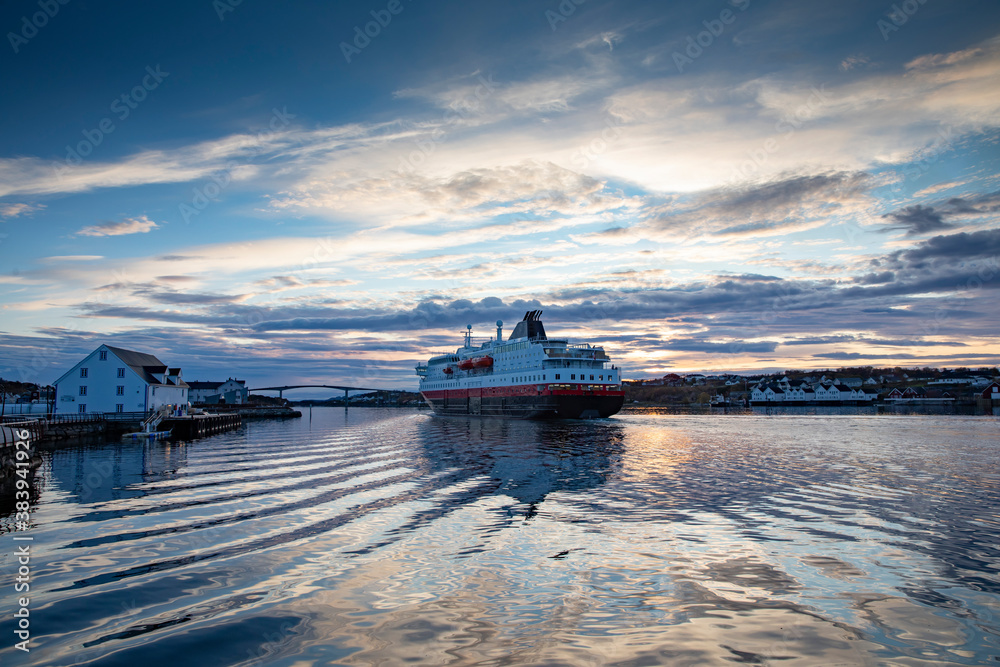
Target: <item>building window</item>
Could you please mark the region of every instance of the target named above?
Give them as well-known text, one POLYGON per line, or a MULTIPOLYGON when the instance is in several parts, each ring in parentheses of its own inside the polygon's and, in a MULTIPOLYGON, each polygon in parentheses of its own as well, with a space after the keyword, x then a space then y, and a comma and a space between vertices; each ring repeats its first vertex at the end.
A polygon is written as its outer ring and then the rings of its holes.
POLYGON ((116 404, 116 412, 120 413, 124 412, 124 405, 122 404, 116 404))
POLYGON ((120 396, 124 395, 124 386, 117 386, 116 391, 116 395, 120 396))
POLYGON ((86 413, 86 404, 79 404, 78 407, 78 412, 82 414, 82 413, 86 413))
POLYGON ((79 387, 79 395, 82 396, 86 396, 87 394, 87 386, 84 385, 79 387))
POLYGON ((125 376, 125 369, 123 368, 118 368, 117 371, 117 377, 120 378, 124 378, 125 376))
POLYGON ((87 378, 88 376, 88 368, 81 368, 80 371, 80 378, 87 378))
POLYGON ((106 361, 107 359, 107 351, 103 350, 99 352, 99 360, 102 361, 106 361))
POLYGON ((595 379, 593 374, 590 375, 590 380, 593 381, 595 379))
POLYGON ((560 378, 560 374, 555 374, 555 380, 559 380, 560 378))
POLYGON ((576 378, 576 374, 571 374, 571 380, 575 380, 576 378))

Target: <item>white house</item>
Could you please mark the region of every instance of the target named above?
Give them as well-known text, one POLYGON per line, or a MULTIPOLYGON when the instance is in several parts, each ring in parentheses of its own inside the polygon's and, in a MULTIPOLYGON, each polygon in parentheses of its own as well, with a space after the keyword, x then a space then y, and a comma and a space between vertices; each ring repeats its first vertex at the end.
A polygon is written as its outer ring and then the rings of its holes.
POLYGON ((811 386, 801 381, 790 381, 784 389, 786 401, 810 401, 815 399, 815 395, 811 386))
POLYGON ((837 384, 832 388, 839 392, 838 400, 847 401, 857 400, 855 391, 849 387, 843 384, 837 384))
POLYGON ((231 405, 245 404, 248 400, 248 392, 245 381, 229 378, 226 382, 210 381, 189 381, 189 398, 192 403, 209 403, 214 404, 223 403, 231 405))
POLYGON ((819 383, 815 385, 814 388, 815 399, 819 401, 840 401, 840 392, 832 385, 819 383))
POLYGON ((54 382, 55 392, 54 412, 61 414, 73 413, 122 412, 147 412, 165 405, 186 405, 188 401, 188 386, 182 378, 180 368, 169 368, 153 355, 102 345, 54 382))
POLYGON ((777 402, 785 400, 785 392, 775 385, 769 385, 761 384, 752 388, 751 393, 751 402, 777 402))

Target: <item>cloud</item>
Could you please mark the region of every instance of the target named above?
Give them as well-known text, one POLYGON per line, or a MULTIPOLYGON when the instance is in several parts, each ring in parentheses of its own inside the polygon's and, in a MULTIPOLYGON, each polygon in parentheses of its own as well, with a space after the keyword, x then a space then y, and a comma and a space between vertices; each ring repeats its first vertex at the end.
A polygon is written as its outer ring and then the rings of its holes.
POLYGON ((865 66, 870 64, 870 59, 866 56, 862 54, 849 56, 840 63, 840 70, 847 71, 860 67, 865 66))
POLYGON ((1000 253, 1000 228, 968 233, 935 236, 908 250, 895 252, 890 255, 887 263, 896 266, 921 270, 944 263, 950 264, 977 259, 991 259, 995 266, 1000 253))
POLYGON ((660 342, 656 347, 689 352, 700 352, 714 354, 769 354, 774 352, 780 344, 776 341, 759 341, 751 342, 740 340, 734 340, 730 342, 715 342, 698 339, 672 339, 667 341, 660 342))
POLYGON ((916 355, 904 353, 881 354, 877 354, 850 352, 832 352, 830 353, 824 353, 814 354, 813 357, 823 359, 850 361, 857 360, 899 359, 913 359, 920 358, 916 355))
MULTIPOLYGON (((915 204, 886 214, 881 217, 891 220, 881 231, 889 231, 902 229, 906 230, 906 236, 913 236, 955 228, 955 224, 949 220, 973 221, 977 219, 989 219, 990 214, 1000 211, 1000 192, 972 193, 959 197, 954 197, 929 205, 915 204)), ((927 188, 926 191, 938 191, 933 188, 927 188)))
POLYGON ((98 255, 67 255, 63 256, 51 256, 40 258, 40 261, 50 262, 81 261, 94 261, 104 259, 104 256, 98 255))
POLYGON ((894 222, 887 226, 884 231, 905 229, 908 236, 918 235, 952 228, 954 226, 944 222, 941 213, 935 211, 933 207, 918 205, 914 205, 892 213, 887 214, 881 217, 890 219, 894 222))
POLYGON ((890 283, 895 277, 895 273, 891 271, 885 271, 878 273, 869 273, 861 276, 857 276, 854 278, 855 282, 868 285, 890 283))
POLYGON ((128 218, 120 222, 112 222, 86 227, 77 232, 77 235, 84 236, 113 236, 126 235, 140 233, 147 233, 158 227, 156 223, 148 219, 146 215, 135 218, 128 218))
MULTIPOLYGON (((779 235, 822 226, 840 217, 858 216, 873 204, 868 193, 875 181, 869 174, 862 172, 831 172, 802 176, 790 176, 777 180, 735 187, 714 189, 658 205, 652 205, 641 211, 644 221, 631 230, 633 240, 651 235, 676 240, 677 235, 691 239, 704 235, 735 238, 779 235)), ((600 234, 625 236, 625 232, 613 228, 600 234)))
POLYGON ((10 203, 8 204, 0 204, 0 219, 8 219, 18 217, 22 215, 30 215, 35 212, 44 209, 46 205, 40 204, 35 205, 24 203, 10 203))

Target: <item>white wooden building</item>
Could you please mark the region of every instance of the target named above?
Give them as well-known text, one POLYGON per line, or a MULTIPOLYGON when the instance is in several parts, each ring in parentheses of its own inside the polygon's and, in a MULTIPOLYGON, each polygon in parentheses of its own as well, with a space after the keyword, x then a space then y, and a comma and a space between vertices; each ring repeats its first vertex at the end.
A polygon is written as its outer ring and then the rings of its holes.
POLYGON ((238 405, 247 403, 249 394, 245 381, 229 378, 226 382, 216 381, 189 381, 189 398, 192 404, 216 404, 223 403, 231 405, 238 405))
POLYGON ((153 355, 102 345, 56 380, 54 410, 57 414, 111 412, 147 412, 165 405, 185 406, 188 402, 188 385, 182 380, 181 368, 169 368, 153 355))

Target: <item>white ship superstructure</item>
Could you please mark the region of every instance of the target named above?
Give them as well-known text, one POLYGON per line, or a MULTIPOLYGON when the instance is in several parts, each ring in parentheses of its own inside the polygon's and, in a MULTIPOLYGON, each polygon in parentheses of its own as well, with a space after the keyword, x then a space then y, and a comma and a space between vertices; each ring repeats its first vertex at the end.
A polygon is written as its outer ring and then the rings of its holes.
POLYGON ((574 344, 565 339, 548 339, 540 318, 541 311, 528 311, 507 340, 503 340, 502 321, 497 321, 497 335, 476 345, 472 338, 471 325, 467 328, 464 345, 451 354, 437 355, 415 369, 420 380, 420 390, 426 401, 439 413, 542 418, 606 417, 619 411, 623 403, 620 370, 607 364, 610 360, 603 347, 587 343, 574 344))

